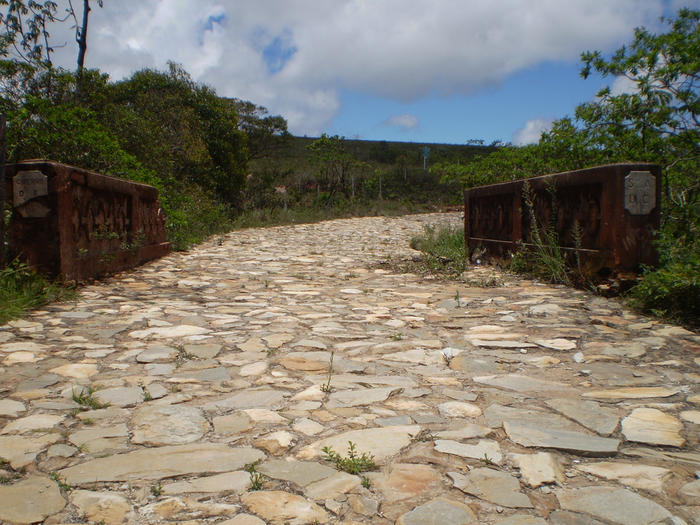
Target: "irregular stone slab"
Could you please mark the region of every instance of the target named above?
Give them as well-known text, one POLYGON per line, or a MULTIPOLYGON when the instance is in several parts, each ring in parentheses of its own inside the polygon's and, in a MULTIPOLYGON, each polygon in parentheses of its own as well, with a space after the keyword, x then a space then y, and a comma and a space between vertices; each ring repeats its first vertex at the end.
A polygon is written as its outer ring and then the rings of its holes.
POLYGON ((244 414, 233 414, 235 415, 218 416, 213 418, 212 421, 216 433, 225 435, 234 434, 245 431, 252 428, 252 423, 249 417, 244 414))
POLYGON ((381 492, 384 504, 414 498, 419 498, 425 494, 435 491, 441 487, 441 473, 429 465, 396 463, 392 465, 390 471, 382 475, 369 475, 372 482, 372 488, 381 492))
POLYGON ((243 471, 234 471, 215 475, 163 484, 162 489, 163 493, 168 495, 192 493, 230 493, 239 494, 244 492, 250 488, 250 473, 243 471))
POLYGON ((316 462, 298 461, 289 461, 280 459, 276 460, 268 461, 258 466, 257 470, 271 478, 292 482, 303 487, 334 475, 337 471, 333 468, 316 462))
POLYGON ((440 404, 437 408, 441 416, 446 417, 459 418, 466 417, 470 417, 472 418, 481 416, 483 411, 476 405, 469 403, 457 401, 449 401, 440 404))
POLYGON ((62 422, 65 418, 65 416, 52 415, 48 414, 34 414, 12 421, 4 426, 0 434, 20 434, 42 430, 47 430, 52 428, 62 422))
POLYGON ((663 387, 628 387, 626 388, 593 391, 583 393, 582 396, 586 398, 605 400, 629 399, 664 398, 673 396, 679 393, 680 389, 671 389, 663 387))
POLYGON ((332 475, 316 482, 312 483, 305 487, 304 493, 307 497, 317 501, 321 501, 329 499, 334 499, 353 490, 361 484, 361 480, 359 476, 353 475, 343 472, 337 472, 332 475))
POLYGON ((208 411, 255 408, 265 408, 272 409, 279 408, 283 405, 284 395, 281 391, 270 389, 248 389, 225 399, 214 401, 206 404, 203 408, 208 411))
POLYGON ((303 448, 296 456, 301 459, 312 459, 320 455, 322 447, 330 447, 343 457, 347 457, 348 442, 355 442, 358 453, 368 453, 374 455, 375 461, 381 462, 396 454, 403 448, 409 445, 412 438, 420 432, 421 428, 417 425, 409 425, 407 426, 392 426, 348 431, 316 442, 303 448))
POLYGON ((584 514, 575 513, 566 511, 557 510, 549 514, 550 525, 606 525, 603 522, 596 520, 589 516, 584 514))
POLYGON ((449 363, 449 367, 453 370, 459 371, 473 376, 476 375, 487 375, 502 372, 501 366, 497 363, 495 358, 480 357, 476 357, 463 353, 453 357, 449 363))
POLYGON ((221 522, 217 522, 217 525, 266 525, 264 521, 257 517, 249 514, 237 514, 234 518, 221 522))
POLYGON ((550 349, 563 351, 575 349, 577 346, 576 342, 572 341, 568 339, 560 338, 553 339, 540 339, 533 341, 538 345, 550 349))
POLYGON ((292 428, 296 431, 308 436, 313 436, 323 431, 325 427, 314 421, 308 418, 301 418, 294 421, 292 428))
POLYGON ((247 493, 241 496, 241 501, 249 510, 275 525, 302 525, 318 523, 323 524, 329 522, 329 515, 318 505, 300 496, 286 492, 278 491, 257 491, 247 493))
POLYGON ((92 460, 59 471, 60 476, 70 485, 80 485, 85 483, 138 480, 155 480, 188 474, 233 471, 263 458, 264 454, 258 450, 250 448, 231 448, 224 444, 205 443, 149 448, 92 460))
POLYGON ((24 436, 0 436, 0 458, 3 458, 9 462, 13 469, 17 470, 32 463, 38 454, 49 446, 55 443, 61 439, 60 435, 54 433, 38 437, 24 436))
POLYGON ((358 390, 345 390, 332 393, 326 406, 332 408, 343 406, 349 407, 366 405, 383 402, 394 393, 400 392, 401 388, 390 387, 385 388, 370 388, 358 390))
POLYGON ((695 481, 684 484, 678 491, 679 496, 689 505, 700 505, 700 479, 696 479, 695 481))
POLYGON ((142 388, 138 387, 114 387, 96 391, 93 396, 101 404, 119 407, 126 407, 133 406, 144 401, 144 393, 142 388))
POLYGON ((187 353, 196 357, 200 359, 211 359, 217 356, 223 347, 219 344, 207 343, 205 344, 190 344, 184 345, 184 349, 187 353))
POLYGON ((520 491, 520 485, 517 479, 507 473, 489 468, 476 468, 469 471, 466 475, 456 472, 449 472, 448 476, 452 479, 454 486, 463 492, 499 505, 512 508, 532 508, 533 506, 528 497, 520 491))
POLYGON ((433 436, 445 440, 455 440, 457 441, 469 439, 477 437, 485 437, 494 431, 490 428, 470 423, 466 423, 457 428, 434 432, 433 431, 433 436))
POLYGON ((622 420, 621 428, 626 440, 645 443, 655 445, 666 445, 680 447, 685 443, 685 439, 679 434, 683 429, 683 424, 676 418, 657 409, 642 407, 634 410, 627 417, 622 420))
POLYGON ((673 519, 671 513, 663 507, 652 501, 626 489, 620 488, 598 486, 573 489, 558 489, 554 491, 562 509, 586 514, 618 525, 642 525, 653 524, 673 519))
POLYGON ((543 410, 537 409, 518 408, 496 404, 491 404, 484 412, 484 416, 489 426, 494 427, 501 427, 504 421, 526 425, 533 425, 533 422, 540 426, 565 430, 576 430, 582 428, 559 414, 543 410))
POLYGON ((548 525, 546 521, 542 518, 534 516, 522 515, 514 515, 498 521, 493 524, 496 525, 548 525))
POLYGON ((487 440, 481 440, 475 445, 460 443, 456 441, 448 440, 436 440, 434 445, 435 450, 443 453, 457 455, 463 457, 483 460, 487 459, 495 464, 500 465, 503 459, 499 444, 495 441, 487 440))
POLYGON ((253 443, 255 447, 261 448, 273 455, 281 455, 296 443, 296 437, 288 431, 278 431, 256 438, 253 443))
POLYGON ((160 345, 156 345, 150 347, 136 356, 136 361, 139 363, 144 363, 165 362, 172 361, 177 356, 178 352, 175 348, 160 345))
POLYGON ((603 438, 572 431, 540 427, 536 428, 506 421, 503 426, 510 440, 525 447, 531 447, 552 448, 574 453, 596 457, 616 455, 620 440, 609 438, 603 438))
POLYGON ((61 380, 61 377, 55 374, 44 374, 38 377, 26 380, 19 384, 16 390, 18 392, 27 392, 42 389, 55 384, 61 380))
POLYGON ((50 347, 47 345, 33 342, 29 341, 21 341, 19 342, 7 343, 0 345, 0 352, 10 353, 20 351, 24 351, 41 354, 46 352, 50 347))
POLYGON ((536 347, 537 345, 530 343, 518 341, 504 340, 486 340, 474 338, 467 338, 467 341, 474 346, 480 347, 509 349, 530 348, 536 347))
POLYGON ((268 367, 268 363, 263 361, 253 363, 243 366, 239 369, 239 375, 242 377, 257 376, 261 375, 266 371, 268 367))
POLYGON ((614 409, 604 407, 593 401, 585 401, 563 398, 546 400, 546 404, 555 410, 576 421, 582 425, 602 435, 609 435, 613 433, 617 427, 620 417, 614 409))
POLYGON ((157 327, 140 330, 129 333, 129 336, 136 339, 145 339, 151 337, 156 339, 177 338, 207 334, 211 332, 211 330, 203 327, 188 325, 181 325, 179 326, 157 327))
POLYGON ((30 477, 12 485, 0 485, 0 521, 10 523, 32 523, 41 522, 46 518, 61 511, 65 507, 66 503, 60 492, 59 485, 47 478, 35 476, 30 477))
POLYGON ((126 438, 129 432, 126 424, 122 424, 106 427, 88 428, 74 432, 69 435, 69 441, 78 447, 86 446, 89 452, 96 452, 95 448, 91 448, 90 443, 96 440, 107 438, 117 438, 121 437, 126 438))
POLYGON ((522 479, 528 486, 535 488, 547 483, 561 483, 564 478, 563 470, 558 457, 553 454, 545 452, 540 452, 533 454, 509 454, 508 458, 520 471, 522 479))
POLYGON ((109 492, 102 492, 82 490, 77 490, 70 493, 71 503, 77 507, 88 519, 94 522, 100 522, 110 525, 117 525, 123 523, 128 514, 131 510, 131 506, 125 498, 121 495, 109 492))
POLYGON ((276 412, 268 409, 246 409, 241 411, 244 414, 252 421, 256 423, 278 424, 287 423, 287 420, 276 412))
POLYGON ((698 425, 700 425, 700 411, 696 410, 687 410, 679 413, 680 417, 685 421, 698 425))
POLYGON ((188 522, 201 523, 203 519, 219 516, 229 516, 241 508, 237 505, 223 504, 206 501, 200 502, 192 498, 171 497, 156 502, 141 508, 140 513, 144 515, 154 515, 168 522, 175 522, 182 523, 185 519, 193 520, 188 522))
POLYGON ((470 507, 459 502, 440 497, 430 501, 413 509, 409 512, 403 515, 397 520, 396 525, 442 525, 446 524, 455 525, 467 525, 479 522, 476 516, 470 507))
POLYGON ((65 377, 69 377, 77 379, 86 379, 98 373, 99 369, 96 364, 86 363, 77 363, 73 364, 68 364, 51 369, 51 372, 65 377))
POLYGON ((165 445, 179 445, 193 442, 198 440, 210 430, 210 426, 199 408, 179 404, 177 405, 151 406, 144 406, 136 410, 131 421, 133 435, 131 439, 132 443, 156 446, 165 445))
POLYGON ((665 482, 671 477, 672 473, 670 470, 655 466, 617 462, 596 462, 598 463, 579 464, 573 465, 576 469, 605 479, 617 481, 625 485, 644 490, 652 491, 661 493, 665 482))
POLYGON ((572 387, 563 383, 551 381, 515 374, 505 374, 501 375, 481 376, 473 377, 473 381, 491 386, 519 392, 542 391, 571 391, 572 387))

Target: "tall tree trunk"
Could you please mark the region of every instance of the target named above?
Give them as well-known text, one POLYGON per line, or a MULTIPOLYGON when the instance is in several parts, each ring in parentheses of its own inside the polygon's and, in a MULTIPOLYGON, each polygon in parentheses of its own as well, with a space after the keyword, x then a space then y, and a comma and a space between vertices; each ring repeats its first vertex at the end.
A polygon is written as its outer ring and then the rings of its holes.
POLYGON ((0 117, 0 268, 4 268, 6 259, 5 240, 6 235, 5 228, 6 189, 5 173, 6 151, 6 118, 3 113, 0 117))
POLYGON ((89 4, 89 0, 83 0, 84 7, 83 14, 82 25, 79 31, 79 35, 77 39, 79 48, 78 59, 77 57, 78 71, 79 79, 82 75, 82 72, 84 68, 84 63, 87 46, 87 42, 88 24, 90 8, 89 4))

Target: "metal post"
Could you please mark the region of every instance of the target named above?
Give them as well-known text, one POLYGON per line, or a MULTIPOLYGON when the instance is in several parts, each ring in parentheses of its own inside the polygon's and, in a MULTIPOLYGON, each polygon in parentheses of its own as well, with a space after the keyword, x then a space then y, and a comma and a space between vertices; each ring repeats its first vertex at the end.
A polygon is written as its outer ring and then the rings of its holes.
POLYGON ((5 267, 6 255, 6 230, 5 226, 6 192, 5 170, 6 154, 6 118, 4 114, 0 114, 0 119, 0 268, 5 267))

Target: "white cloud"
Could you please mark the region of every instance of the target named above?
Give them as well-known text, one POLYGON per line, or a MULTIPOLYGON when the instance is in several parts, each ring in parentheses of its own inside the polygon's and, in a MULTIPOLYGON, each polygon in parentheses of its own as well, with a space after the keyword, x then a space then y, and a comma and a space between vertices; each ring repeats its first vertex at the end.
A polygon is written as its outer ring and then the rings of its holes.
POLYGON ((527 121, 524 126, 513 134, 513 143, 517 145, 524 145, 536 143, 538 142, 543 132, 550 129, 553 121, 550 119, 545 119, 539 118, 527 121))
MULTIPOLYGON (((164 68, 167 60, 179 62, 198 80, 214 86, 219 94, 251 100, 287 117, 292 132, 311 135, 320 132, 339 111, 341 90, 358 91, 405 103, 430 94, 467 95, 500 82, 516 71, 547 61, 577 61, 580 51, 587 49, 612 49, 629 40, 634 26, 653 27, 663 10, 665 0, 496 0, 489 2, 465 2, 461 0, 339 0, 315 2, 304 0, 158 0, 124 1, 108 0, 103 9, 95 7, 91 13, 87 65, 101 69, 117 79, 144 67, 164 68)), ((76 49, 66 23, 52 34, 69 45, 56 51, 56 61, 74 68, 76 49)))
POLYGON ((397 127, 403 130, 408 130, 417 128, 419 124, 419 120, 416 116, 409 114, 403 114, 401 115, 396 115, 392 116, 383 122, 382 124, 386 126, 393 127, 397 127))

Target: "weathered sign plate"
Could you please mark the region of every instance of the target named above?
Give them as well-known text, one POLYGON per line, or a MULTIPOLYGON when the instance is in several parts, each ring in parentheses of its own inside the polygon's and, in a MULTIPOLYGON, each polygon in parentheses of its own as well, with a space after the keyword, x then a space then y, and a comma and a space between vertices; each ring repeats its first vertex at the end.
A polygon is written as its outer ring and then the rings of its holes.
POLYGON ((649 171, 631 171, 625 178, 625 190, 624 194, 625 204, 625 209, 632 215, 648 215, 656 206, 656 179, 649 171))
POLYGON ((19 171, 13 178, 13 203, 15 207, 20 206, 28 201, 37 197, 48 195, 48 177, 41 172, 36 170, 30 171, 19 171))

